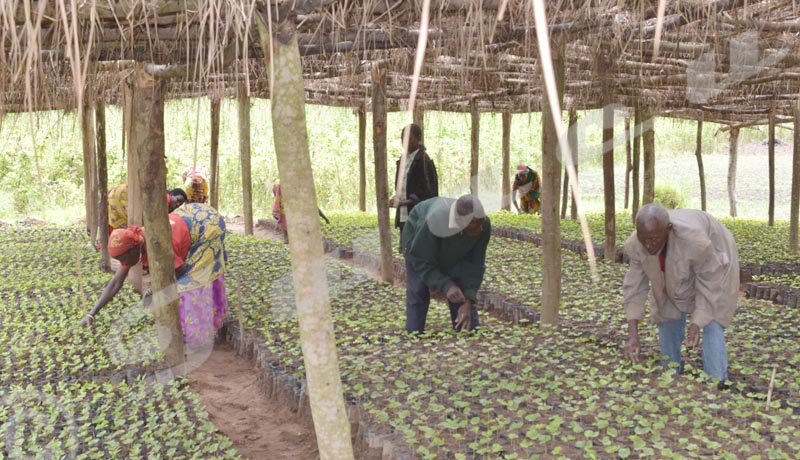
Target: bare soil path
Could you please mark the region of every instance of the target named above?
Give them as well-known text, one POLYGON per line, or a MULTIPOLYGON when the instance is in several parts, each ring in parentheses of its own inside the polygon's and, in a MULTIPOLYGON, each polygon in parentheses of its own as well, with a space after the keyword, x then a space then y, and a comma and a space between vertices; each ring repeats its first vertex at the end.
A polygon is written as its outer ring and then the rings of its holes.
POLYGON ((319 458, 313 430, 308 420, 302 420, 288 408, 282 407, 264 396, 256 376, 256 371, 247 360, 237 355, 230 345, 218 342, 208 360, 188 375, 191 389, 200 396, 203 405, 219 431, 229 437, 237 450, 243 458, 254 460, 314 460, 319 458))

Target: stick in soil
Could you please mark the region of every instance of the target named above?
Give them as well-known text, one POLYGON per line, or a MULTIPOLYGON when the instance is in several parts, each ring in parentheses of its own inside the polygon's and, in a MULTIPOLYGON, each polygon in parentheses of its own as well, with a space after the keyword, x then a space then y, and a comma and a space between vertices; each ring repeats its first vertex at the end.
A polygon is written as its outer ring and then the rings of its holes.
POLYGON ((773 366, 773 368, 772 373, 768 389, 766 403, 767 408, 769 407, 771 400, 775 377, 777 369, 777 364, 773 366))

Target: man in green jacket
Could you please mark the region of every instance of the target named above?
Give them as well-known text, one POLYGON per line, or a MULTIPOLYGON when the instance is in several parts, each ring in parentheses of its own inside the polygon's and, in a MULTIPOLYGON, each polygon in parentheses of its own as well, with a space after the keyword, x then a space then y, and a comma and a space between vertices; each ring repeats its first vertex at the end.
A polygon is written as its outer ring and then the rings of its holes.
POLYGON ((418 203, 410 213, 402 231, 401 242, 406 261, 406 331, 414 333, 423 333, 430 301, 430 288, 446 294, 453 327, 457 330, 473 330, 479 326, 478 314, 476 306, 477 292, 484 277, 486 252, 491 233, 491 223, 477 197, 466 194, 457 200, 450 198, 436 197, 418 203))

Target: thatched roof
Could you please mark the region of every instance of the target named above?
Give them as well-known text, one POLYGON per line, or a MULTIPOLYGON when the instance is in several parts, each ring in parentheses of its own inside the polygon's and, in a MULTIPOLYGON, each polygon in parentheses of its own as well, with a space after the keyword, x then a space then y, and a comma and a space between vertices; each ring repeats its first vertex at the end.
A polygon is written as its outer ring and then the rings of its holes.
MULTIPOLYGON (((0 111, 73 107, 84 86, 91 95, 102 91, 109 102, 119 101, 120 87, 136 61, 147 63, 153 73, 171 76, 167 97, 235 94, 235 86, 246 80, 253 95, 268 97, 268 72, 253 18, 257 15, 274 19, 296 14, 298 40, 303 58, 308 103, 370 108, 371 66, 376 63, 387 69, 388 106, 393 109, 407 108, 419 34, 427 32, 427 47, 417 95, 418 106, 430 110, 467 111, 473 103, 479 111, 539 112, 543 90, 531 0, 432 0, 428 28, 420 30, 423 0, 273 0, 271 5, 253 0, 61 0, 55 1, 5 0, 0 10, 0 111)), ((800 18, 795 1, 702 0, 666 2, 661 34, 657 36, 658 1, 604 0, 546 1, 551 41, 564 44, 566 76, 564 108, 591 109, 613 102, 627 106, 642 105, 657 114, 694 118, 702 112, 706 120, 735 124, 765 123, 773 109, 781 122, 789 118, 800 88, 800 18)))

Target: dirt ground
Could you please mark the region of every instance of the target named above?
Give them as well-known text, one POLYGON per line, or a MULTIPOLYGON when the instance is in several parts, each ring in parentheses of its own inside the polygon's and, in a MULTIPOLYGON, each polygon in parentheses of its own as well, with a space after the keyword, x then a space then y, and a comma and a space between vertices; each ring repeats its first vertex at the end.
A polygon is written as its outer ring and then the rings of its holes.
MULTIPOLYGON (((220 431, 233 441, 234 446, 243 458, 254 460, 315 460, 319 458, 315 437, 309 420, 303 420, 290 410, 266 398, 260 388, 257 378, 257 372, 248 360, 237 355, 229 344, 217 343, 208 360, 201 367, 189 373, 189 385, 200 397, 212 421, 220 431)), ((228 231, 244 234, 243 218, 231 218, 227 224, 228 231)), ((276 234, 256 225, 253 232, 258 236, 269 238, 279 238, 276 234)))
POLYGON ((313 460, 319 458, 314 434, 309 422, 299 419, 290 409, 280 406, 264 397, 256 377, 256 372, 247 360, 238 356, 229 344, 217 343, 208 360, 200 367, 189 374, 189 384, 194 391, 199 394, 203 405, 220 432, 229 437, 242 457, 253 460, 313 460))

